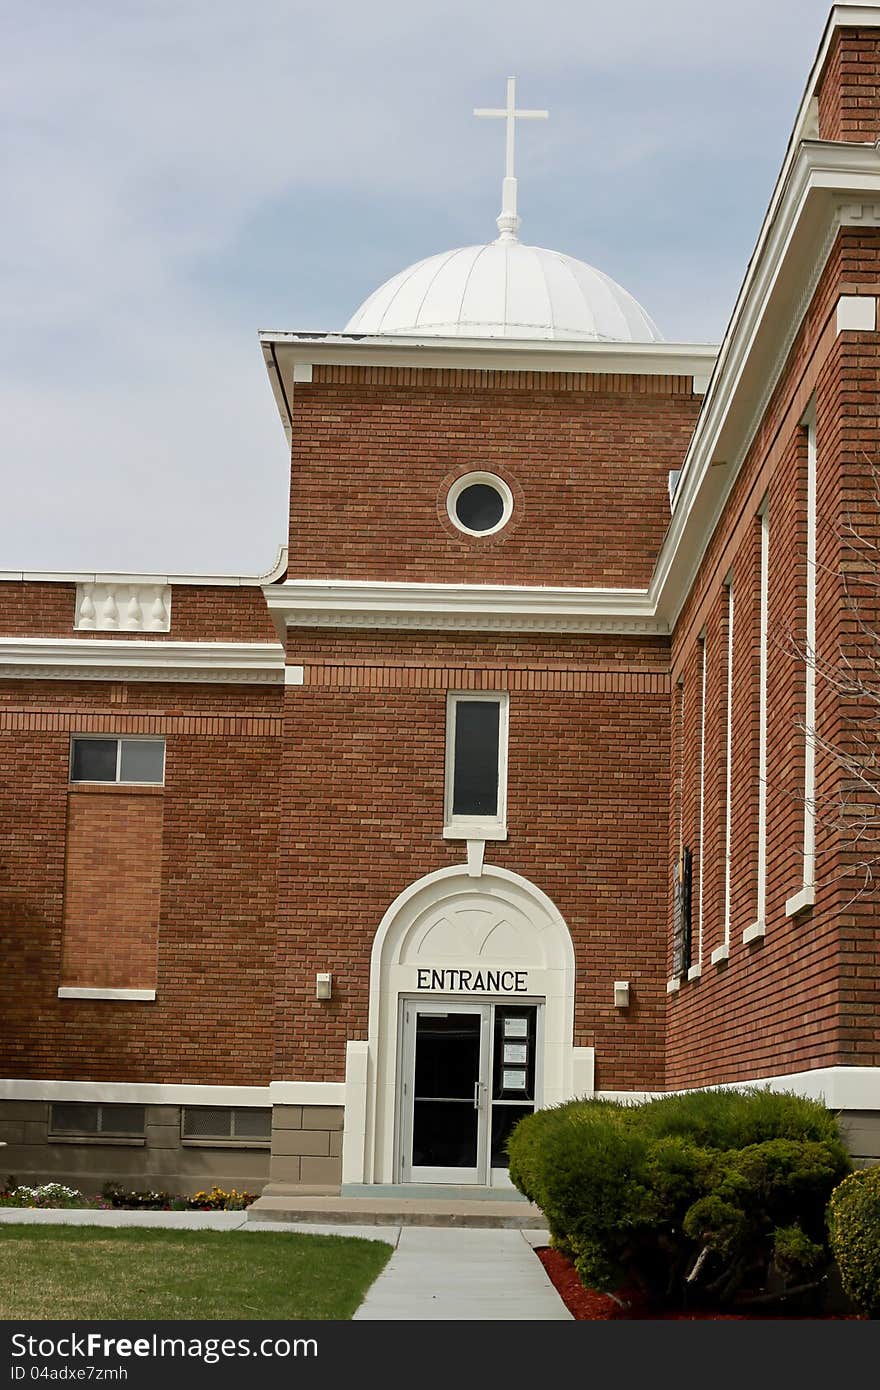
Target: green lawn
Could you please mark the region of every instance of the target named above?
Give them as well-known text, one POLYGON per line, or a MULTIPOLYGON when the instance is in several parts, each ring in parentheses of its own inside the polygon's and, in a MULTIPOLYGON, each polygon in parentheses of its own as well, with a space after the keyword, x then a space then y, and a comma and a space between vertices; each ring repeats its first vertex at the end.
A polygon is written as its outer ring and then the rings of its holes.
POLYGON ((349 1319, 392 1253, 389 1244, 365 1239, 293 1233, 227 1232, 2 1224, 0 1228, 0 1319, 349 1319))

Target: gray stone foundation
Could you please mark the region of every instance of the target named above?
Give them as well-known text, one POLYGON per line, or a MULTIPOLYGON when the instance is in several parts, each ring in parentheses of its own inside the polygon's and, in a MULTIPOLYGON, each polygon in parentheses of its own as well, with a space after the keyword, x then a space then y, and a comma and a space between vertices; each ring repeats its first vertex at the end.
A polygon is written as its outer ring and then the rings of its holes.
POLYGON ((7 1145, 0 1148, 0 1186, 5 1186, 10 1175, 16 1182, 32 1185, 50 1181, 62 1182, 91 1195, 98 1194, 108 1180, 130 1188, 167 1190, 170 1194, 187 1195, 217 1185, 225 1189, 235 1188, 259 1194, 269 1177, 269 1147, 181 1140, 180 1106, 147 1105, 144 1138, 128 1139, 49 1137, 49 1101, 0 1101, 0 1139, 7 1145))

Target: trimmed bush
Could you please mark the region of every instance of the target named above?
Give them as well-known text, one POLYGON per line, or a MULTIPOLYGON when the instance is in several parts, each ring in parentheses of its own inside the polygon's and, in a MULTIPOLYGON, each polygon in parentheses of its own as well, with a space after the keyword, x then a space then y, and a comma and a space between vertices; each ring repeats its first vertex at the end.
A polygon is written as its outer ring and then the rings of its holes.
POLYGON ((628 1286, 658 1301, 682 1302, 701 1293, 722 1302, 738 1297, 819 1287, 830 1259, 825 1236, 825 1208, 831 1192, 851 1166, 833 1116, 818 1103, 791 1095, 759 1090, 694 1092, 633 1106, 590 1100, 570 1102, 523 1119, 509 1138, 510 1176, 517 1187, 543 1210, 554 1243, 572 1258, 585 1285, 611 1293, 628 1286))
POLYGON ((832 1193, 828 1209, 828 1225, 831 1247, 838 1265, 844 1289, 857 1307, 871 1319, 880 1317, 880 1167, 873 1167, 850 1174, 832 1193))

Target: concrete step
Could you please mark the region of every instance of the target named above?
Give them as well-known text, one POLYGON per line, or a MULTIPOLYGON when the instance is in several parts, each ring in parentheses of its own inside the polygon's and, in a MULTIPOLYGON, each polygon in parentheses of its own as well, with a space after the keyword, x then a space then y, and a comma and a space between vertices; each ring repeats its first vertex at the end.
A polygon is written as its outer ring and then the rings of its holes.
POLYGON ((537 1207, 522 1200, 470 1200, 466 1198, 405 1198, 393 1196, 369 1198, 356 1198, 340 1196, 285 1196, 261 1196, 247 1211, 247 1222, 270 1222, 328 1224, 533 1229, 546 1229, 546 1219, 537 1207))

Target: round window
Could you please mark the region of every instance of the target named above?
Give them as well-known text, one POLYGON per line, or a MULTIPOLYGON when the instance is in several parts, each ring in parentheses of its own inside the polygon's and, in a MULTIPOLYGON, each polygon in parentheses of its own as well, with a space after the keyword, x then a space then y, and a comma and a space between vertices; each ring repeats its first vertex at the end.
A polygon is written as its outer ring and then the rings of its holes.
POLYGON ((507 484, 497 476, 486 473, 472 473, 458 479, 450 489, 447 499, 447 509, 449 517, 458 529, 470 535, 487 536, 499 531, 509 520, 513 510, 513 496, 507 484))

